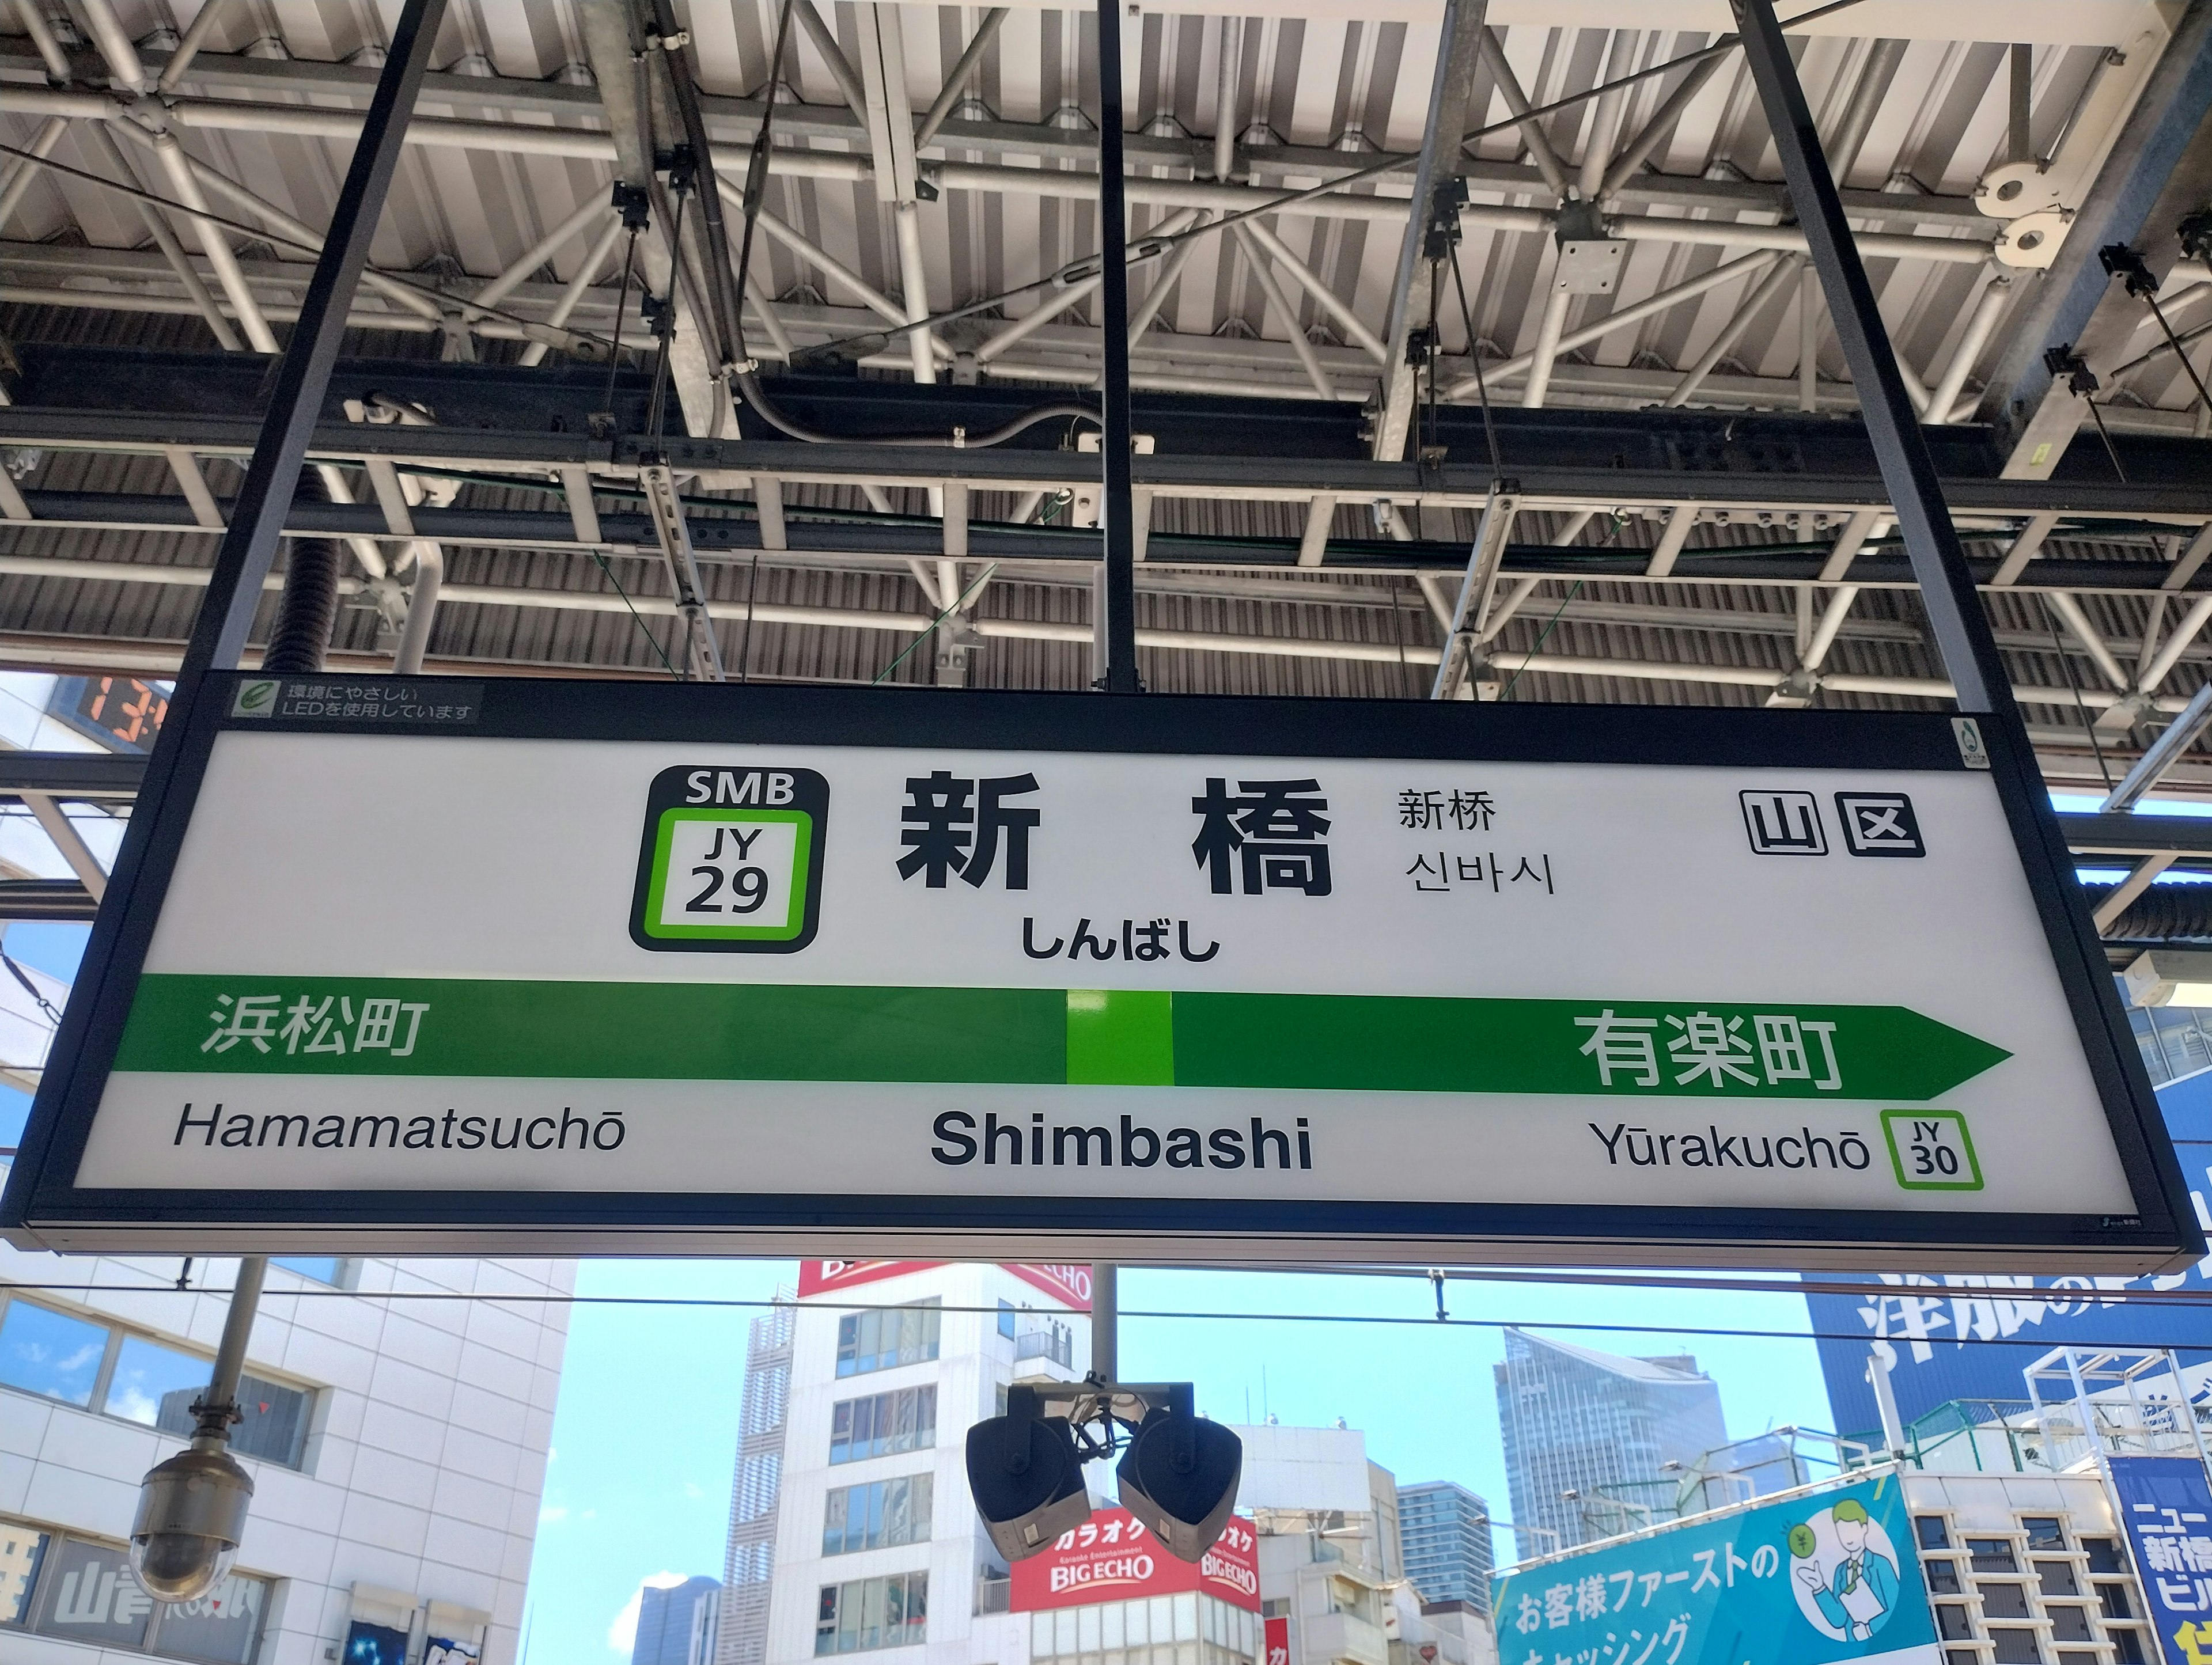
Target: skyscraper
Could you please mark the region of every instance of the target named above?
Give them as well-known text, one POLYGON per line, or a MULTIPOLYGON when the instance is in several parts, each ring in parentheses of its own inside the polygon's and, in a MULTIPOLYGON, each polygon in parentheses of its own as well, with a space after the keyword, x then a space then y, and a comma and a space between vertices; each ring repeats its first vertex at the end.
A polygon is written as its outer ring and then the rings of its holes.
POLYGON ((1481 1498, 1454 1482, 1439 1480, 1396 1487, 1404 1572, 1426 1601, 1464 1601, 1486 1614, 1490 1607, 1489 1580, 1493 1561, 1488 1506, 1481 1498))
POLYGON ((1650 1358, 1622 1358, 1508 1328, 1505 1360, 1493 1369, 1514 1523, 1558 1537, 1522 1535, 1517 1547, 1523 1557, 1578 1545, 1623 1530, 1621 1503, 1671 1503, 1669 1463, 1686 1466, 1727 1440, 1717 1386, 1688 1355, 1650 1358))
POLYGON ((638 1623, 630 1665, 706 1665, 711 1656, 714 1616, 718 1610, 721 1585, 713 1578, 699 1575, 667 1589, 648 1585, 641 1590, 638 1623))

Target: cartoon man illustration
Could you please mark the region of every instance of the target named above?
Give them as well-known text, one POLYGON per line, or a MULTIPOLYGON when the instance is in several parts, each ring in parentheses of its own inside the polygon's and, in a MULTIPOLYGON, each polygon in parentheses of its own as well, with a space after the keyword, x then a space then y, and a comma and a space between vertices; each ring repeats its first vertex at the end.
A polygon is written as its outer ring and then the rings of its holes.
POLYGON ((1811 1592, 1826 1621, 1856 1640, 1869 1640, 1877 1622, 1890 1610, 1899 1589, 1895 1564, 1878 1549, 1869 1549, 1869 1518, 1862 1503, 1847 1498, 1832 1507, 1832 1516, 1836 1540, 1844 1552, 1844 1558, 1824 1581, 1818 1561, 1806 1559, 1796 1569, 1796 1577, 1811 1592))

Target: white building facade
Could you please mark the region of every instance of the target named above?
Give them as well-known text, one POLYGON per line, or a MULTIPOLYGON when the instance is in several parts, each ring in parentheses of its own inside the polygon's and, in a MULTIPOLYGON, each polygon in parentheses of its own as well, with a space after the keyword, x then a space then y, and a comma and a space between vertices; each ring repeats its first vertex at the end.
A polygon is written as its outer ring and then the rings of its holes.
MULTIPOLYGON (((1006 1612, 1007 1570, 984 1534, 971 1504, 964 1472, 965 1432, 975 1422, 1001 1412, 1006 1388, 1016 1380, 1078 1380, 1088 1367, 1087 1268, 953 1264, 806 1262, 789 1340, 788 1382, 776 1500, 774 1566, 760 1659, 774 1665, 898 1648, 898 1665, 1026 1665, 1030 1616, 1006 1612)), ((745 1639, 724 1626, 724 1660, 745 1639)))
POLYGON ((404 1665, 512 1665, 533 1544, 574 1279, 574 1261, 301 1258, 272 1263, 249 1346, 235 1445, 256 1490, 234 1572, 204 1602, 171 1607, 149 1601, 128 1571, 125 1551, 142 1474, 185 1443, 191 1402, 206 1385, 237 1262, 226 1259, 193 1261, 184 1291, 176 1259, 52 1257, 0 1248, 0 1660, 9 1665, 144 1665, 149 1658, 209 1665, 331 1665, 356 1621, 398 1636, 404 1665))

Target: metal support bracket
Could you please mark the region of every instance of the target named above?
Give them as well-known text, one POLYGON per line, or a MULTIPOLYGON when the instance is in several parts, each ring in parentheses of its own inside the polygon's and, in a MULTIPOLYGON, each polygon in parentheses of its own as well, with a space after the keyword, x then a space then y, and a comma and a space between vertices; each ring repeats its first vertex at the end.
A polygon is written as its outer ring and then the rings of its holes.
POLYGON ((661 550, 668 566, 676 607, 685 630, 685 652, 691 677, 697 681, 720 682, 727 679, 706 604, 697 560, 671 470, 665 463, 647 463, 640 466, 639 476, 661 550))
POLYGON ((1489 675, 1481 629, 1492 599, 1520 502, 1511 483, 1496 482, 1480 519, 1431 696, 1431 699, 1498 698, 1498 679, 1489 675))

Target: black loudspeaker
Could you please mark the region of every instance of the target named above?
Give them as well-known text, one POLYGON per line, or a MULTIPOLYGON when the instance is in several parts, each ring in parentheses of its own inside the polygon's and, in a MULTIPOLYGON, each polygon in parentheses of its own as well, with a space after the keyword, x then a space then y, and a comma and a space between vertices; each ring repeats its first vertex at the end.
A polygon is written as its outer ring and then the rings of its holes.
POLYGON ((966 1468, 973 1500, 994 1547, 1011 1563, 1048 1548, 1054 1539, 1089 1520, 1091 1510, 1070 1423, 1066 1419, 1036 1416, 1032 1395, 1030 1413, 992 1418, 972 1425, 967 1436, 966 1468))
POLYGON ((1188 1562, 1198 1562, 1220 1535, 1234 1508, 1241 1476, 1242 1442, 1227 1426, 1199 1419, 1186 1407, 1154 1407, 1146 1413, 1116 1470, 1121 1504, 1150 1528, 1168 1552, 1188 1562))

